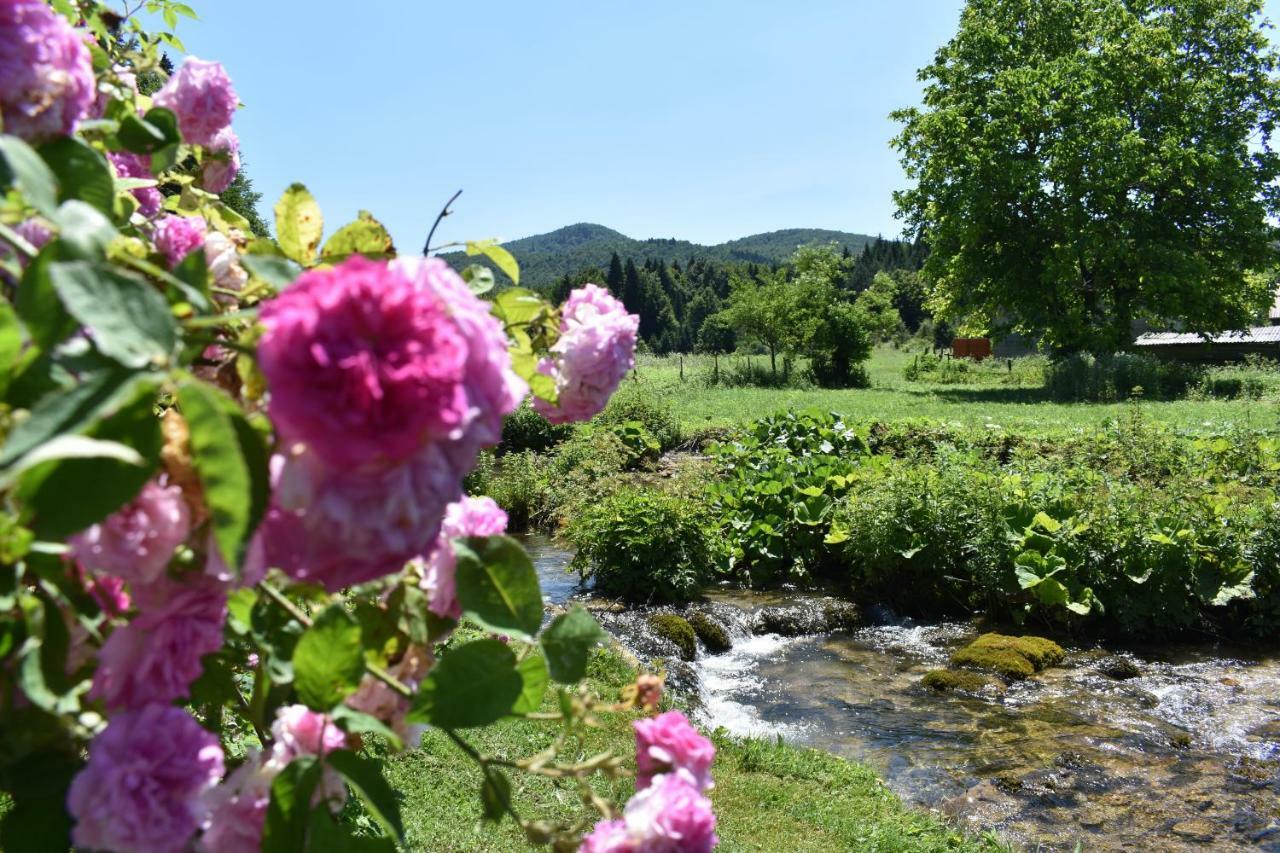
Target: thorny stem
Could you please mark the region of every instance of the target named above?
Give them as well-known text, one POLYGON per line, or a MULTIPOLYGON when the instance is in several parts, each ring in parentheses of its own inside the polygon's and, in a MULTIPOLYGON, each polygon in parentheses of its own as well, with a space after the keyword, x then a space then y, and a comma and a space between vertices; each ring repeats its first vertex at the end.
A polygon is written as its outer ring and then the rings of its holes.
POLYGON ((424 246, 423 253, 424 256, 429 256, 431 252, 431 241, 437 228, 443 219, 452 213, 450 208, 457 198, 461 195, 463 190, 459 189, 449 200, 444 206, 438 215, 429 232, 424 246))
POLYGON ((495 783, 491 774, 491 766, 502 763, 494 759, 489 759, 482 755, 468 742, 454 731, 449 729, 444 729, 447 736, 466 754, 478 764, 483 774, 498 798, 504 810, 519 824, 523 826, 524 822, 512 804, 504 786, 495 783))

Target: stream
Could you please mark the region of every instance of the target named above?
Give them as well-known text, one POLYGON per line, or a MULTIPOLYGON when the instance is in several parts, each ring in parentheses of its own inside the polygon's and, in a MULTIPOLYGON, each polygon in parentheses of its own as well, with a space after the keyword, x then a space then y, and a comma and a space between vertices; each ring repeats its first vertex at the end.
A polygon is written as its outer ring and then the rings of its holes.
MULTIPOLYGON (((762 630, 760 612, 766 608, 816 613, 829 602, 816 595, 717 590, 702 609, 727 627, 734 648, 714 656, 701 649, 693 664, 668 661, 670 683, 695 697, 697 722, 741 735, 780 737, 790 743, 824 749, 869 764, 908 803, 940 811, 975 833, 993 831, 1019 850, 1163 850, 1244 849, 1280 851, 1280 656, 1255 649, 1206 644, 1166 644, 1121 649, 1069 648, 1066 663, 1001 691, 989 690, 978 696, 936 693, 919 685, 924 672, 945 666, 951 651, 978 635, 967 622, 920 625, 885 615, 863 628, 790 637, 762 630), (1100 662, 1119 653, 1137 675, 1120 681, 1099 672, 1100 662)), ((560 604, 584 594, 566 568, 571 555, 544 538, 527 538, 549 604, 560 604)), ((663 642, 651 636, 642 613, 597 613, 606 627, 643 660, 664 655, 663 642)))

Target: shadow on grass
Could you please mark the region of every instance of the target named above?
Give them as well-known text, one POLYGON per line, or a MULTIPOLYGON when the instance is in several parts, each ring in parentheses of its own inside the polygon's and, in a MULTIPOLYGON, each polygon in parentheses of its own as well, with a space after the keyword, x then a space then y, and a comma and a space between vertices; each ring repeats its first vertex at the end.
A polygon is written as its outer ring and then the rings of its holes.
POLYGON ((988 403, 1011 404, 1028 404, 1062 402, 1055 399, 1045 387, 935 387, 926 389, 909 388, 904 390, 909 394, 925 397, 930 397, 953 403, 988 403))

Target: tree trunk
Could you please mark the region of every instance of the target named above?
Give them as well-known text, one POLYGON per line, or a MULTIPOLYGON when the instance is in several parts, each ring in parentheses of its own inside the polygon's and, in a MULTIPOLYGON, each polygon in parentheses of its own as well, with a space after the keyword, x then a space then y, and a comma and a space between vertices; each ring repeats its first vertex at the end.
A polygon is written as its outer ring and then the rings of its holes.
POLYGON ((777 376, 776 359, 776 351, 774 347, 770 345, 771 371, 772 379, 776 380, 777 376))

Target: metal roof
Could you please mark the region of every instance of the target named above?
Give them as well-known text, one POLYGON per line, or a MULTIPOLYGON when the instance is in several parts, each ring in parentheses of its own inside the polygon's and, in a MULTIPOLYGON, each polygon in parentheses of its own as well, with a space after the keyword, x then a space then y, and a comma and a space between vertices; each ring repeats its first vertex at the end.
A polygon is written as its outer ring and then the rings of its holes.
POLYGON ((1234 331, 1210 336, 1206 338, 1198 334, 1169 332, 1149 333, 1139 336, 1135 342, 1135 346, 1171 346, 1192 345, 1208 343, 1215 344, 1280 344, 1280 326, 1260 326, 1241 331, 1234 331))

